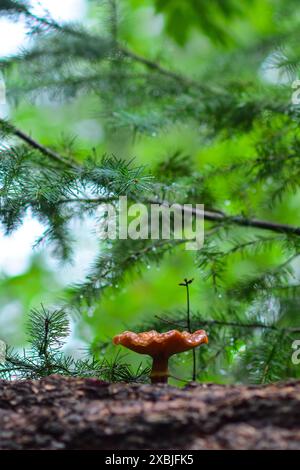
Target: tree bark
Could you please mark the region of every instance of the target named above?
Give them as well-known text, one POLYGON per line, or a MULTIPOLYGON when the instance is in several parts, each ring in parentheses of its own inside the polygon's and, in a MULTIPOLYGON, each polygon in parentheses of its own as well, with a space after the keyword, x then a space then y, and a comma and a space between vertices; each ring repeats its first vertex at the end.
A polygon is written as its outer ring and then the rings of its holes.
POLYGON ((81 379, 51 376, 39 381, 0 381, 0 449, 101 449, 110 450, 133 449, 286 449, 300 449, 300 380, 260 387, 246 386, 227 386, 211 384, 190 384, 184 390, 165 385, 111 384, 94 379, 81 379))

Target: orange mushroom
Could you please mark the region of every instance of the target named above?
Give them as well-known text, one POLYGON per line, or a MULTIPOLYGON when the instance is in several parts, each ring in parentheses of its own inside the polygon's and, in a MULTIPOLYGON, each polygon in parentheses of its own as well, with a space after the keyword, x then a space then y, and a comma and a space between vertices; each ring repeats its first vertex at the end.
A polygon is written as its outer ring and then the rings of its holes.
POLYGON ((121 345, 140 354, 145 354, 151 356, 153 360, 152 370, 150 375, 152 383, 167 383, 169 374, 168 369, 168 360, 172 355, 186 351, 202 344, 203 343, 208 343, 208 338, 206 332, 203 330, 198 330, 193 333, 190 333, 186 331, 180 332, 176 330, 172 330, 164 333, 160 333, 154 330, 141 333, 137 333, 126 331, 121 334, 114 337, 112 342, 117 345, 121 345))

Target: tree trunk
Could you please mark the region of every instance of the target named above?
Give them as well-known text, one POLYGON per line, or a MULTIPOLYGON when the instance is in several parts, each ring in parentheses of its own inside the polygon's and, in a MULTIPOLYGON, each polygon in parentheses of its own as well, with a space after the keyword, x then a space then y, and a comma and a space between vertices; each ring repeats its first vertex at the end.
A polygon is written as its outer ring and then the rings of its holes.
POLYGON ((56 376, 51 376, 39 381, 22 381, 12 382, 0 381, 0 449, 103 449, 107 450, 140 449, 300 449, 300 382, 294 381, 261 387, 233 386, 225 386, 210 384, 191 384, 184 389, 179 389, 164 385, 112 384, 102 382, 96 379, 79 379, 56 376))

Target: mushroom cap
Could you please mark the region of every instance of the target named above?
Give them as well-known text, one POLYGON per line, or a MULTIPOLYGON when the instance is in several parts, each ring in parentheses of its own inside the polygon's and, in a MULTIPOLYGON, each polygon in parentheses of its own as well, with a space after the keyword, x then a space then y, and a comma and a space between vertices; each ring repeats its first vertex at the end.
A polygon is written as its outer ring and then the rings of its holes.
POLYGON ((122 345, 127 348, 141 354, 146 354, 153 357, 162 356, 168 357, 174 354, 186 351, 195 347, 203 343, 208 343, 208 338, 206 332, 203 330, 198 330, 193 333, 190 333, 186 331, 180 332, 177 330, 171 330, 164 333, 160 333, 154 330, 141 333, 137 333, 126 331, 121 334, 114 337, 112 342, 117 345, 122 345))

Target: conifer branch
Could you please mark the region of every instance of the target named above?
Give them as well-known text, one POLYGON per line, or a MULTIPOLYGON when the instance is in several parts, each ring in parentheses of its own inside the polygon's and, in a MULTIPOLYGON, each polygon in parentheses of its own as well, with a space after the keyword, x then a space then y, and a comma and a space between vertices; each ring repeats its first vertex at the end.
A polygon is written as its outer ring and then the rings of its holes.
MULTIPOLYGON (((204 216, 204 220, 218 222, 223 224, 224 223, 256 228, 272 231, 278 233, 300 235, 300 227, 259 219, 252 218, 248 218, 241 216, 231 216, 219 211, 210 211, 204 210, 204 213, 198 209, 192 208, 192 210, 179 204, 177 209, 184 211, 200 218, 204 216)), ((82 199, 78 199, 62 200, 61 203, 74 202, 80 202, 96 204, 99 203, 107 202, 107 198, 82 199)), ((151 204, 159 204, 169 207, 173 204, 167 201, 159 202, 152 199, 141 199, 151 204)), ((111 198, 111 201, 116 200, 116 198, 111 198)))
POLYGON ((0 118, 0 125, 7 129, 9 133, 14 135, 23 141, 31 147, 39 151, 44 155, 58 162, 73 168, 77 168, 75 164, 68 160, 67 159, 51 149, 43 145, 21 130, 15 127, 11 124, 4 120, 0 118))
MULTIPOLYGON (((271 325, 260 322, 249 322, 249 323, 229 321, 217 320, 206 320, 201 318, 201 323, 199 320, 199 326, 217 326, 234 328, 251 329, 261 329, 272 330, 282 332, 292 333, 296 333, 300 332, 300 327, 278 327, 274 325, 271 325)), ((155 319, 156 318, 163 323, 174 327, 185 328, 186 326, 186 320, 181 320, 175 319, 173 320, 164 318, 158 315, 155 315, 155 319)))
MULTIPOLYGON (((224 213, 204 210, 204 212, 196 208, 192 208, 184 207, 184 205, 179 205, 178 209, 195 216, 200 218, 204 217, 204 220, 237 225, 248 227, 259 228, 265 230, 269 230, 274 232, 290 234, 300 235, 300 227, 293 226, 285 224, 253 218, 247 218, 243 216, 229 216, 224 213)), ((153 204, 159 204, 167 207, 171 207, 171 202, 153 199, 148 199, 147 202, 153 204)))
POLYGON ((149 373, 149 368, 139 366, 135 372, 130 365, 122 361, 122 357, 117 356, 110 361, 104 359, 98 360, 94 356, 78 359, 65 355, 62 349, 69 333, 69 319, 67 313, 63 310, 51 311, 41 306, 41 309, 32 311, 30 315, 27 329, 28 331, 29 347, 24 350, 22 355, 8 346, 4 362, 0 362, 0 378, 4 378, 11 379, 12 377, 37 379, 54 374, 62 374, 67 376, 80 377, 96 377, 113 382, 118 381, 135 382, 143 382, 147 381, 149 373))
MULTIPOLYGON (((154 172, 157 181, 126 159, 99 157, 96 151, 77 163, 75 150, 61 151, 54 141, 48 148, 14 125, 0 118, 0 136, 4 141, 0 154, 0 220, 7 234, 18 228, 29 210, 46 228, 39 242, 46 240, 54 243, 55 251, 65 261, 72 248, 70 222, 76 217, 98 215, 97 206, 111 201, 116 207, 119 196, 126 195, 130 203, 159 204, 168 207, 180 200, 179 210, 209 222, 205 245, 196 255, 196 264, 211 304, 217 303, 216 311, 209 305, 209 316, 193 315, 187 304, 188 316, 156 317, 158 328, 169 325, 188 328, 208 326, 210 335, 210 348, 201 352, 199 358, 205 379, 215 377, 215 368, 231 371, 244 354, 241 379, 264 382, 299 375, 291 364, 291 342, 300 331, 294 312, 297 308, 299 289, 297 270, 290 264, 300 253, 300 227, 252 217, 258 206, 271 208, 284 197, 288 210, 293 209, 290 194, 299 192, 299 166, 300 140, 298 132, 299 107, 292 105, 290 86, 269 85, 258 73, 268 56, 274 58, 274 44, 278 41, 284 46, 275 61, 280 62, 278 69, 288 73, 288 66, 296 74, 300 53, 295 43, 299 35, 296 22, 278 24, 273 32, 250 40, 251 44, 225 51, 212 48, 195 75, 171 62, 169 66, 150 55, 143 56, 124 43, 118 29, 117 0, 110 0, 110 19, 104 33, 93 30, 88 23, 80 25, 55 21, 48 12, 35 15, 30 1, 4 0, 0 6, 0 12, 16 21, 25 17, 28 33, 34 39, 27 49, 0 61, 9 81, 9 92, 13 98, 19 93, 76 99, 77 95, 90 94, 93 100, 101 100, 101 116, 108 127, 153 135, 178 123, 197 124, 201 140, 213 154, 212 162, 176 153, 159 164, 154 172), (220 139, 236 148, 234 154, 214 159, 220 139), (239 215, 229 215, 214 208, 238 199, 239 215), (210 277, 226 294, 215 299, 215 293, 206 281, 210 277), (184 205, 184 201, 205 204, 204 211, 184 205), (258 230, 269 230, 264 237, 258 230), (244 234, 252 239, 243 241, 244 234), (233 140, 238 134, 238 146, 233 140), (209 239, 216 230, 218 236, 209 239), (240 148, 243 156, 236 155, 240 148)), ((33 313, 30 346, 22 355, 8 352, 6 363, 0 374, 36 377, 60 372, 66 375, 95 375, 113 380, 140 380, 144 372, 133 373, 116 358, 111 364, 94 358, 78 361, 63 355, 59 343, 64 341, 65 315, 61 312, 43 310, 33 313)), ((72 300, 79 295, 81 312, 108 288, 118 288, 128 272, 141 270, 161 262, 165 253, 174 252, 177 246, 187 240, 112 240, 103 242, 89 273, 79 285, 74 286, 72 300)), ((282 0, 280 8, 289 3, 282 0)))

